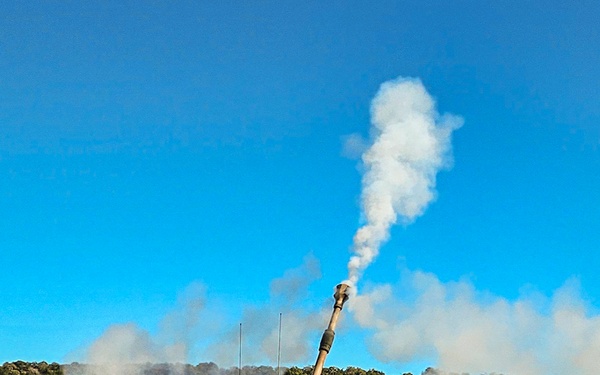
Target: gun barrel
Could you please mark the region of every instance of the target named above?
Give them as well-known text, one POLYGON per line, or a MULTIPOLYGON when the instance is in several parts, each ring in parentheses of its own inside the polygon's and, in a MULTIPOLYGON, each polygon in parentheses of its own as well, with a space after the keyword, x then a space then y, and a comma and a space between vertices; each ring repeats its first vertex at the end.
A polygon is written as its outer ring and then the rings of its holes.
POLYGON ((344 304, 347 300, 349 296, 348 291, 349 286, 346 284, 340 284, 336 286, 336 291, 333 296, 335 301, 332 314, 327 328, 324 332, 319 345, 319 353, 314 368, 313 375, 321 375, 325 361, 327 355, 331 349, 335 335, 335 330, 339 316, 344 304))

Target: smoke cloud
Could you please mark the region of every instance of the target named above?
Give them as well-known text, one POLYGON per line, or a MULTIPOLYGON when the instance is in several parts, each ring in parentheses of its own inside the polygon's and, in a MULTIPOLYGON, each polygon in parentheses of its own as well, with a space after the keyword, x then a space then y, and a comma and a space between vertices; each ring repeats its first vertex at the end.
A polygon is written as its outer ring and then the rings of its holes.
MULTIPOLYGON (((348 301, 350 314, 341 316, 352 319, 359 329, 367 332, 367 347, 376 360, 401 366, 414 361, 428 363, 441 370, 429 370, 426 374, 514 374, 539 375, 563 373, 577 375, 600 374, 600 317, 582 297, 576 279, 569 280, 549 297, 529 290, 513 301, 477 290, 469 280, 442 282, 432 273, 404 270, 398 284, 367 284, 361 293, 348 301)), ((212 305, 221 305, 221 301, 206 298, 203 285, 194 283, 183 292, 176 307, 164 317, 155 335, 131 323, 112 325, 89 347, 84 362, 96 365, 89 368, 88 375, 135 375, 141 373, 138 365, 146 363, 214 361, 222 368, 237 366, 239 323, 215 322, 208 307, 212 305), (207 339, 212 343, 198 351, 198 344, 207 339), (222 335, 223 327, 231 328, 222 335), (205 325, 215 326, 211 331, 205 325)), ((243 364, 275 364, 277 357, 279 312, 283 313, 283 331, 281 343, 282 364, 305 364, 313 359, 315 344, 331 312, 330 300, 313 310, 300 303, 307 299, 308 286, 321 275, 317 258, 309 255, 301 266, 287 271, 271 283, 271 298, 263 305, 245 307, 243 315, 243 364)), ((355 325, 343 324, 347 336, 355 325)))
POLYGON ((478 374, 483 373, 521 374, 534 375, 567 373, 577 375, 586 375, 600 373, 600 363, 597 359, 600 352, 600 316, 591 314, 589 305, 581 296, 577 280, 569 280, 549 298, 535 293, 524 295, 513 301, 477 291, 469 281, 442 283, 435 275, 418 271, 405 271, 399 285, 385 284, 374 286, 367 292, 355 297, 352 303, 353 317, 360 326, 372 331, 369 347, 372 354, 381 361, 388 362, 407 363, 414 360, 436 360, 438 368, 451 372, 478 374))
MULTIPOLYGON (((451 132, 460 127, 463 121, 460 117, 447 114, 439 115, 435 107, 435 102, 418 79, 399 78, 382 84, 371 105, 371 144, 362 156, 365 171, 363 176, 361 202, 362 216, 366 223, 354 235, 353 255, 348 264, 350 285, 355 285, 363 271, 377 256, 382 243, 388 239, 390 226, 396 223, 399 215, 403 223, 407 224, 423 213, 428 204, 435 198, 436 173, 440 170, 451 165, 451 132)), ((357 142, 356 137, 348 137, 353 144, 346 146, 355 150, 357 142)))
POLYGON ((202 284, 196 282, 189 285, 178 298, 177 306, 162 319, 157 335, 153 335, 133 323, 115 324, 109 327, 87 350, 86 357, 84 361, 95 366, 89 368, 90 375, 102 374, 127 375, 140 373, 137 365, 148 363, 174 363, 186 361, 194 344, 194 333, 200 322, 200 318, 205 302, 205 290, 202 284))
MULTIPOLYGON (((282 332, 281 343, 282 363, 304 363, 315 354, 309 349, 315 349, 312 345, 314 340, 310 340, 322 330, 323 322, 327 322, 327 316, 330 312, 330 307, 323 306, 316 310, 304 307, 301 302, 308 298, 307 292, 310 284, 321 277, 320 263, 317 258, 310 254, 305 257, 302 265, 285 271, 283 276, 272 281, 270 287, 270 299, 267 304, 259 306, 249 306, 245 308, 242 319, 243 325, 243 344, 244 350, 243 359, 245 363, 259 363, 265 359, 272 363, 276 363, 279 337, 279 313, 282 313, 282 332)), ((220 340, 209 349, 209 355, 219 363, 229 366, 237 365, 237 354, 239 342, 239 326, 228 332, 225 338, 220 340)))
MULTIPOLYGON (((205 287, 197 282, 191 284, 180 294, 176 306, 162 318, 154 334, 133 323, 115 324, 107 328, 101 336, 87 348, 84 358, 73 358, 94 365, 87 368, 88 375, 110 374, 115 375, 135 375, 141 373, 141 365, 148 363, 187 363, 199 360, 216 362, 221 368, 238 366, 239 330, 238 321, 232 322, 231 316, 219 308, 228 304, 216 298, 207 299, 205 287)), ((310 253, 300 266, 285 271, 282 277, 274 279, 271 283, 269 301, 258 306, 244 306, 241 321, 243 325, 243 364, 269 363, 276 364, 279 339, 279 313, 282 313, 281 364, 306 363, 313 354, 311 345, 327 318, 328 308, 324 306, 313 309, 301 305, 307 298, 308 288, 311 283, 321 277, 320 262, 310 253)), ((180 370, 172 368, 173 373, 180 370)))

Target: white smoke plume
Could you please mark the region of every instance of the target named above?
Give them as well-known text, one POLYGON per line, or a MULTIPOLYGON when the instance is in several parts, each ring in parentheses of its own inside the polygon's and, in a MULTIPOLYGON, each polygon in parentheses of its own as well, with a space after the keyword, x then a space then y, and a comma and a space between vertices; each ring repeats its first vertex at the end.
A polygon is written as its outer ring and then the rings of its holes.
POLYGON ((600 373, 600 316, 591 312, 590 306, 580 295, 578 282, 570 279, 549 298, 535 293, 524 295, 514 301, 476 291, 469 281, 443 283, 433 274, 405 271, 401 281, 398 285, 383 284, 374 287, 367 292, 355 297, 353 303, 353 317, 360 326, 373 332, 368 346, 372 354, 383 362, 407 363, 414 360, 435 360, 442 373, 466 373, 477 374, 490 373, 535 375, 556 374, 588 375, 600 373))
MULTIPOLYGON (((366 222, 354 235, 353 255, 348 264, 350 285, 355 285, 364 270, 378 254, 381 244, 388 239, 390 226, 396 223, 399 215, 404 223, 409 223, 422 214, 427 206, 435 197, 436 174, 440 169, 451 166, 451 132, 462 125, 462 118, 447 114, 441 115, 437 113, 434 101, 418 79, 400 78, 382 84, 371 105, 371 145, 362 155, 365 172, 363 176, 361 201, 363 218, 366 222)), ((348 138, 356 143, 355 137, 348 138)))

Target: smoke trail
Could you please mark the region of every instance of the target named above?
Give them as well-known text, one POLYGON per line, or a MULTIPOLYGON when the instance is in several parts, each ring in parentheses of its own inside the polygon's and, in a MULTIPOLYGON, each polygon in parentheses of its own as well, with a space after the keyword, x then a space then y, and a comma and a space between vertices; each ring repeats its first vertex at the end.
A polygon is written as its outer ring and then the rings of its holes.
POLYGON ((404 223, 409 223, 422 214, 427 206, 435 197, 436 174, 441 169, 450 165, 451 159, 451 132, 462 125, 462 119, 449 114, 439 115, 436 110, 434 101, 418 79, 399 78, 382 84, 371 105, 371 130, 372 144, 362 155, 365 171, 362 181, 362 215, 366 223, 355 233, 353 249, 354 253, 348 264, 350 285, 355 285, 364 269, 375 259, 382 243, 388 239, 390 226, 395 224, 399 214, 404 223))

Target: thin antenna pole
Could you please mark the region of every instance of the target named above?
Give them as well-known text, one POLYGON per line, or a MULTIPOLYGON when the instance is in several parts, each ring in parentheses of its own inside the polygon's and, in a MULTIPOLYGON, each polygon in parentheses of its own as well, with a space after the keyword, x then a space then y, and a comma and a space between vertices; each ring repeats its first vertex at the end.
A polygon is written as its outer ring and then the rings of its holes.
POLYGON ((280 311, 279 318, 279 332, 278 347, 277 366, 277 375, 280 375, 280 369, 281 349, 281 342, 282 322, 282 314, 280 311))
POLYGON ((239 328, 239 360, 238 375, 241 375, 242 363, 242 323, 240 323, 239 328))

